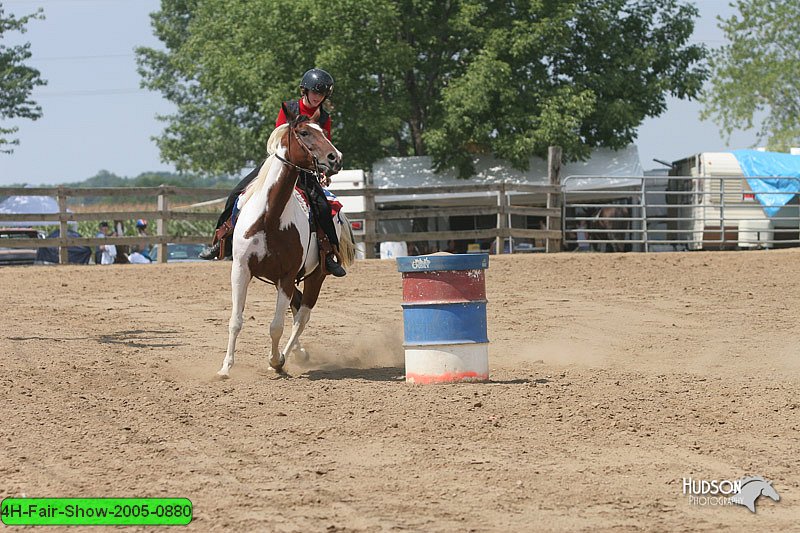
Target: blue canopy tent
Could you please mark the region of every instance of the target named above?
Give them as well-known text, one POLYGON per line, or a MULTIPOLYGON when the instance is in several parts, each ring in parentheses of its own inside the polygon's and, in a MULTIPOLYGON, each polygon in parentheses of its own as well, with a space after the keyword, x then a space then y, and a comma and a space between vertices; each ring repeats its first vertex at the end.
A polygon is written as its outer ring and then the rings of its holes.
MULTIPOLYGON (((5 214, 52 214, 59 213, 58 203, 53 197, 45 196, 37 196, 19 195, 17 196, 11 196, 0 202, 0 213, 5 214)), ((57 221, 5 221, 0 223, 0 226, 7 227, 20 227, 47 226, 58 225, 57 221)), ((74 221, 68 224, 74 229, 78 226, 74 221)))
MULTIPOLYGON (((20 195, 8 197, 0 204, 0 213, 7 214, 47 214, 59 212, 58 203, 54 198, 47 196, 33 196, 20 195)), ((68 263, 85 264, 89 263, 92 252, 91 248, 83 246, 69 246, 68 251, 68 263)), ((39 248, 36 255, 36 263, 59 263, 58 248, 52 247, 50 248, 39 248)), ((45 221, 8 221, 0 222, 0 226, 11 227, 53 226, 59 223, 55 221, 45 221)), ((78 225, 74 222, 70 222, 71 229, 68 230, 68 236, 78 238, 82 236, 73 229, 78 225)), ((47 236, 52 238, 60 236, 60 231, 56 229, 47 236)))

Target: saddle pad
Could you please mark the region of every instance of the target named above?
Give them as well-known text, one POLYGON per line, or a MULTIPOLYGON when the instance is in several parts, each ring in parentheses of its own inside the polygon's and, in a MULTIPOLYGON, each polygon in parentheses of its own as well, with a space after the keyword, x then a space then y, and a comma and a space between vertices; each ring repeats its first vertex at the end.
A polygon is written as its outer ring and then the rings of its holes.
POLYGON ((300 187, 296 186, 295 185, 294 194, 300 205, 302 209, 308 218, 310 224, 313 228, 313 219, 310 207, 309 202, 305 193, 300 187))
POLYGON ((326 188, 323 188, 324 193, 329 204, 331 208, 331 214, 334 218, 342 209, 343 205, 339 202, 337 197, 330 191, 326 188))

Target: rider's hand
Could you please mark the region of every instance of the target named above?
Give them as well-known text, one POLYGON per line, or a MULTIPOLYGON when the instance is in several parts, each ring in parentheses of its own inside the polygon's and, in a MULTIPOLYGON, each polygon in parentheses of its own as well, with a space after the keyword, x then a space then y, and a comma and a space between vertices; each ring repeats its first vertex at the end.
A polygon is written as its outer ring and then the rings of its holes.
POLYGON ((325 187, 329 186, 331 182, 331 179, 323 173, 321 173, 319 177, 319 181, 322 186, 325 187))

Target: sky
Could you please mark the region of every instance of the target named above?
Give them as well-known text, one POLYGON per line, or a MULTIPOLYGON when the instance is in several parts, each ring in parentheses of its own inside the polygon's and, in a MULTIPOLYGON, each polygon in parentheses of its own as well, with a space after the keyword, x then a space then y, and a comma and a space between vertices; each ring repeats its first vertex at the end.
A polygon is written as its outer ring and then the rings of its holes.
MULTIPOLYGON (((160 48, 160 43, 153 35, 149 14, 160 9, 160 0, 0 0, 6 13, 21 16, 43 7, 47 19, 30 21, 26 34, 12 34, 4 44, 31 43, 32 56, 27 64, 38 69, 48 84, 35 90, 32 98, 43 107, 44 116, 36 121, 14 121, 19 128, 17 136, 21 143, 11 155, 0 154, 0 186, 21 183, 36 185, 82 181, 104 170, 130 178, 149 171, 174 171, 174 166, 161 161, 158 149, 152 138, 159 135, 165 126, 156 116, 173 113, 174 106, 156 93, 141 89, 133 50, 138 46, 160 48)), ((699 120, 701 104, 670 98, 666 112, 659 117, 646 120, 640 128, 637 142, 643 167, 647 169, 661 167, 653 159, 672 161, 700 152, 752 147, 757 141, 756 131, 734 132, 728 146, 713 122, 699 120)), ((724 37, 716 22, 716 15, 727 17, 735 13, 726 0, 696 0, 701 15, 696 24, 693 40, 715 48, 724 44, 724 37)))

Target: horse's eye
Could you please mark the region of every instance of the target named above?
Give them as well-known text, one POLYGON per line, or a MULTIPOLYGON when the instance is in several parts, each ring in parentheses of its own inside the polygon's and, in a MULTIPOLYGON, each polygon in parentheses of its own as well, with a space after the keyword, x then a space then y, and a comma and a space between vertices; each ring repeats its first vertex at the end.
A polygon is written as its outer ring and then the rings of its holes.
POLYGON ((307 131, 303 130, 300 133, 300 135, 304 137, 309 135, 309 133, 307 131))

